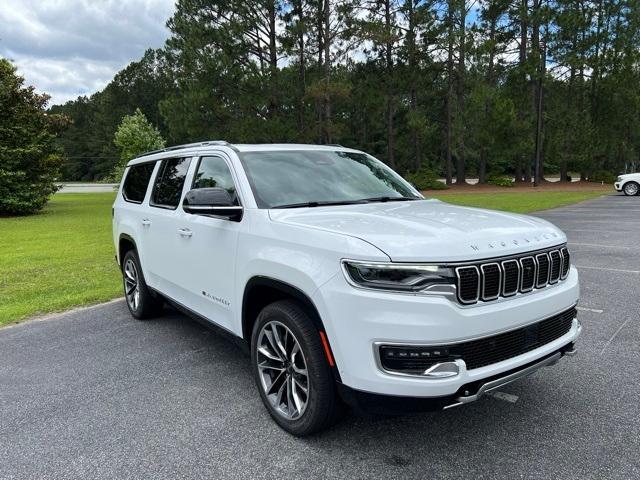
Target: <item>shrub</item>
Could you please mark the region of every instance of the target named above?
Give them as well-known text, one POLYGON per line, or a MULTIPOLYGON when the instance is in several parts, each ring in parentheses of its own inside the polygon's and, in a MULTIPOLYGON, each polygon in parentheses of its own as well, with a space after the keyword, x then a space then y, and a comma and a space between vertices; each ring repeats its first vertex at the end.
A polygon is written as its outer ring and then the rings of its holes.
POLYGON ((414 173, 409 173, 405 175, 405 179, 412 184, 419 190, 439 190, 448 189, 447 185, 438 180, 438 177, 435 172, 429 169, 424 168, 414 173))
POLYGON ((114 136, 114 143, 120 151, 121 160, 116 165, 109 180, 114 182, 119 183, 123 174, 127 163, 132 159, 146 152, 164 148, 165 142, 157 128, 149 122, 139 108, 131 115, 124 116, 114 136))
POLYGON ((47 115, 45 108, 50 96, 35 93, 33 87, 23 87, 24 79, 16 74, 15 68, 8 60, 0 59, 0 215, 24 215, 33 213, 43 208, 49 198, 57 189, 55 182, 61 163, 61 158, 55 144, 55 138, 69 120, 59 115, 47 115))
POLYGON ((601 170, 595 172, 589 177, 589 181, 599 183, 612 184, 617 180, 617 176, 607 171, 601 170))
POLYGON ((489 175, 486 180, 486 183, 492 185, 504 187, 513 187, 514 185, 513 180, 509 177, 498 175, 489 175))

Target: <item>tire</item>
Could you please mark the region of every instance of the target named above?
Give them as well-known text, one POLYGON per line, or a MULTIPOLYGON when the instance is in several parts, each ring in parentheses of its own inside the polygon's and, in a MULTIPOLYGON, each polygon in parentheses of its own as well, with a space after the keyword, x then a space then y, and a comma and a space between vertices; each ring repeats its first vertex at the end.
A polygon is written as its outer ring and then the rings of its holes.
POLYGON ((325 429, 334 424, 343 410, 341 401, 338 396, 334 379, 326 358, 319 334, 312 321, 298 303, 288 300, 282 300, 269 305, 262 310, 254 325, 251 342, 251 357, 253 374, 262 400, 273 419, 286 431, 296 436, 306 436, 325 429), (280 342, 273 343, 277 334, 280 342), (300 371, 307 371, 306 377, 300 371))
POLYGON ((637 195, 640 191, 639 184, 633 181, 628 181, 630 182, 625 183, 623 187, 623 191, 626 196, 633 196, 637 195))
POLYGON ((151 292, 146 283, 144 278, 136 250, 129 250, 125 255, 122 264, 123 288, 124 286, 125 299, 130 312, 133 317, 140 320, 152 318, 157 316, 161 313, 163 305, 163 301, 151 292))

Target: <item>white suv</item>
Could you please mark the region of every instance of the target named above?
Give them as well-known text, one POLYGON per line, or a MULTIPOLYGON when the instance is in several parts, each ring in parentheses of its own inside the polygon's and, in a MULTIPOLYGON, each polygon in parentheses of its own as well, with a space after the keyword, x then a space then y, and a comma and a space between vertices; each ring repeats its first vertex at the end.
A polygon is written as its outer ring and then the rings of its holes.
POLYGON ((614 184, 616 191, 621 192, 628 196, 634 196, 640 194, 640 173, 632 173, 619 176, 614 184))
POLYGON ((338 416, 344 403, 361 410, 392 413, 448 408, 477 400, 481 395, 574 353, 574 342, 582 330, 575 313, 579 294, 578 273, 570 264, 565 235, 550 223, 533 217, 455 206, 425 198, 390 168, 366 153, 338 146, 283 145, 235 145, 214 140, 150 153, 130 161, 114 205, 113 234, 129 310, 139 320, 157 314, 165 301, 186 312, 239 338, 250 350, 253 373, 264 404, 277 423, 292 434, 303 435, 328 427, 338 416))

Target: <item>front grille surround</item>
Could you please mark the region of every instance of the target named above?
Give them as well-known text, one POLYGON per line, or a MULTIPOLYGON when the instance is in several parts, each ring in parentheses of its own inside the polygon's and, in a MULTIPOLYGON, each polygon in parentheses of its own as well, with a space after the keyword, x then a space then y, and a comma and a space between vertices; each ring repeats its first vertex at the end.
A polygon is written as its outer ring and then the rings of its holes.
POLYGON ((562 245, 540 251, 472 263, 456 267, 457 282, 456 286, 458 302, 466 306, 478 303, 479 301, 488 302, 534 291, 559 283, 567 278, 570 270, 570 256, 566 246, 562 245), (496 296, 495 291, 500 292, 496 296))

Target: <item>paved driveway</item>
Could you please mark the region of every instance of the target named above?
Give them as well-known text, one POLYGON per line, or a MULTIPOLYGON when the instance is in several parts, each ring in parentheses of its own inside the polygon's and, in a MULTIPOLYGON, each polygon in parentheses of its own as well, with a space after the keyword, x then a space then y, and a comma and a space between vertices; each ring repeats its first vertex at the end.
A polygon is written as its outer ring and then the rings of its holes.
POLYGON ((386 478, 640 478, 640 295, 640 198, 608 197, 539 214, 567 230, 575 263, 581 267, 583 335, 579 343, 579 355, 502 389, 501 393, 462 408, 401 418, 360 418, 351 415, 330 432, 311 438, 298 440, 277 428, 262 406, 251 377, 247 358, 232 344, 177 313, 152 322, 134 322, 122 301, 0 330, 0 478, 50 479, 77 478, 386 478))

